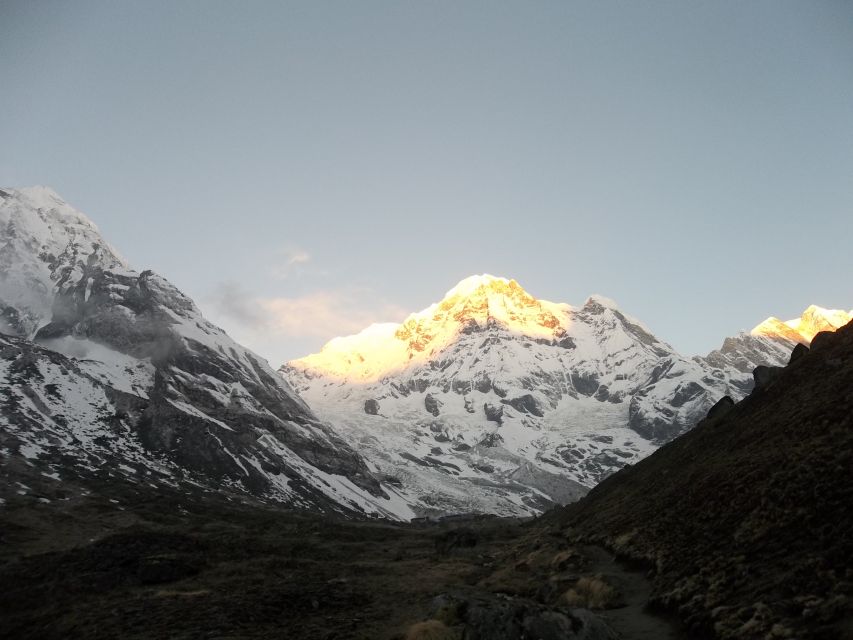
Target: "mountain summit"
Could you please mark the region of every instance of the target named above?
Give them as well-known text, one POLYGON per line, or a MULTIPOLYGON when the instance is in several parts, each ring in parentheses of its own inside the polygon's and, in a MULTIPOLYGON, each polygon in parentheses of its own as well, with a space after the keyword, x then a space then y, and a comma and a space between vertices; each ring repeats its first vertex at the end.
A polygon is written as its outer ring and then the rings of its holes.
POLYGON ((491 327, 499 327, 509 332, 541 339, 553 339, 565 335, 570 307, 536 299, 525 291, 516 281, 487 275, 479 275, 464 279, 447 293, 441 301, 407 317, 401 324, 373 324, 357 335, 333 339, 317 354, 293 361, 289 365, 313 374, 354 382, 370 382, 419 363, 427 362, 462 335, 484 331, 491 327))

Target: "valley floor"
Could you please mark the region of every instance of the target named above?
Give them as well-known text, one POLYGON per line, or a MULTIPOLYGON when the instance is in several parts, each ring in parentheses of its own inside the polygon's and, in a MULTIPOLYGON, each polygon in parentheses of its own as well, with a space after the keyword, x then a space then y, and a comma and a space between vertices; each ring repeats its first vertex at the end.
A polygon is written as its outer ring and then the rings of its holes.
POLYGON ((583 572, 602 572, 625 590, 628 607, 607 612, 613 626, 626 638, 677 637, 668 624, 646 615, 641 605, 649 586, 640 575, 624 573, 600 550, 590 550, 589 559, 566 553, 562 541, 543 539, 539 528, 511 520, 492 518, 457 524, 420 527, 377 521, 349 521, 187 495, 144 495, 129 487, 126 494, 110 498, 83 497, 45 503, 30 494, 0 506, 0 637, 9 638, 245 638, 367 639, 426 638, 467 638, 517 638, 516 631, 540 629, 538 637, 617 638, 592 612, 559 603, 560 592, 583 572), (551 636, 571 622, 578 635, 551 636), (445 622, 442 636, 420 634, 445 622), (668 635, 648 635, 648 630, 666 630, 668 635))

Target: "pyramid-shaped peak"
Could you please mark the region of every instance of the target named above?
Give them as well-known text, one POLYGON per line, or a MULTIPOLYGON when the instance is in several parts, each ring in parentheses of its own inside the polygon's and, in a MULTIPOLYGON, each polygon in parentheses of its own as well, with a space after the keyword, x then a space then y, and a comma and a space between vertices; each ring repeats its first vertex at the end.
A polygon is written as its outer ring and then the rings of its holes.
POLYGON ((319 353, 289 362, 291 366, 339 378, 365 381, 378 379, 389 373, 426 362, 435 355, 469 335, 484 331, 501 331, 529 338, 551 341, 564 335, 569 324, 570 306, 536 299, 524 290, 515 280, 483 274, 466 278, 450 289, 441 301, 410 315, 399 325, 388 324, 378 325, 356 335, 332 339, 319 353))
POLYGON ((465 298, 473 296, 479 293, 496 293, 509 294, 521 292, 526 293, 522 287, 514 280, 487 274, 473 275, 462 280, 445 294, 444 299, 457 298, 461 297, 465 298))
POLYGON ((437 320, 442 317, 449 317, 462 322, 473 320, 486 323, 492 317, 500 319, 504 316, 518 316, 532 313, 538 314, 542 305, 551 305, 545 301, 539 300, 523 289, 515 280, 485 274, 472 276, 463 280, 450 290, 440 302, 413 316, 420 319, 429 318, 437 320))

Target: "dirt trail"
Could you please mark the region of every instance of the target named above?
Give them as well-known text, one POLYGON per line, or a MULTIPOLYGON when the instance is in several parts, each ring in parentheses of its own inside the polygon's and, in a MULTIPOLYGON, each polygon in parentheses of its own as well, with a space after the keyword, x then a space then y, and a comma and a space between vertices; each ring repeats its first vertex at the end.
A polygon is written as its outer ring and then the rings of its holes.
POLYGON ((652 589, 651 583, 641 571, 629 570, 609 552, 598 546, 584 546, 580 550, 592 563, 587 570, 592 573, 602 574, 608 583, 619 589, 626 606, 601 612, 597 614, 626 640, 682 640, 688 637, 676 620, 649 612, 645 607, 652 589))

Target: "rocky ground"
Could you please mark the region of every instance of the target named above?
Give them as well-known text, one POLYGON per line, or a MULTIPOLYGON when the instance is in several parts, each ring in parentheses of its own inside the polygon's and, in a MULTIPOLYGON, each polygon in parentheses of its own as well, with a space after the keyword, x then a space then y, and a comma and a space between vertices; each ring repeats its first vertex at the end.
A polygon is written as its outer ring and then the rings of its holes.
POLYGON ((156 496, 129 485, 112 487, 111 497, 80 497, 40 502, 38 488, 8 502, 0 512, 0 638, 172 638, 451 639, 576 638, 611 640, 617 637, 609 626, 586 608, 600 604, 561 599, 557 584, 542 587, 540 565, 560 569, 564 578, 593 567, 582 555, 566 556, 527 524, 495 518, 420 527, 377 521, 345 521, 198 496, 158 492, 156 496))

